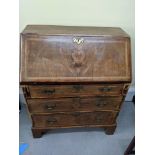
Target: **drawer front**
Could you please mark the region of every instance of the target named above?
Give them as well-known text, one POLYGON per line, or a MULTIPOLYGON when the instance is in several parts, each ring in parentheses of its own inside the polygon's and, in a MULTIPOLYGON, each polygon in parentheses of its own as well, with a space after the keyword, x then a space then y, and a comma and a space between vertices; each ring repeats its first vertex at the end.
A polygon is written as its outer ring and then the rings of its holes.
POLYGON ((72 98, 54 99, 28 99, 27 101, 29 109, 31 113, 49 113, 53 112, 70 111, 84 111, 103 110, 119 110, 120 105, 123 97, 94 97, 86 98, 74 97, 76 98, 72 98))
POLYGON ((44 86, 29 86, 29 89, 31 98, 45 98, 62 97, 66 97, 79 96, 77 95, 84 96, 89 96, 100 95, 111 96, 115 96, 122 95, 123 88, 123 84, 115 84, 111 85, 105 84, 100 84, 96 85, 54 85, 48 86, 50 85, 44 86))
POLYGON ((41 128, 56 127, 62 127, 84 125, 110 125, 115 123, 116 115, 117 117, 117 112, 113 111, 106 111, 102 112, 87 112, 79 113, 81 112, 67 113, 61 113, 45 115, 32 115, 33 125, 33 127, 41 128))

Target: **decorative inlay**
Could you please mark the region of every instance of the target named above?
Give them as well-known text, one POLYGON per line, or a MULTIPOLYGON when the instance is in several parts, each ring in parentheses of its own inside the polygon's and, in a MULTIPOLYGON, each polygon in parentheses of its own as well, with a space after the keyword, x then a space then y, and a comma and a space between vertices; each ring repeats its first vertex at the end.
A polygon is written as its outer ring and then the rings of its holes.
POLYGON ((80 67, 84 64, 85 54, 83 50, 75 50, 77 51, 73 51, 71 55, 73 60, 73 65, 76 67, 80 67))

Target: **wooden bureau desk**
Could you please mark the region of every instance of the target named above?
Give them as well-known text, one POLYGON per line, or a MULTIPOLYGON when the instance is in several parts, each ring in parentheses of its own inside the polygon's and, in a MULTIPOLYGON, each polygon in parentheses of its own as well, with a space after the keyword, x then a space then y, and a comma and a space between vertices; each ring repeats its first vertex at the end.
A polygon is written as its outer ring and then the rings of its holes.
POLYGON ((20 81, 26 100, 29 113, 32 120, 32 132, 34 137, 41 137, 42 133, 50 129, 61 128, 84 127, 99 127, 104 128, 106 134, 113 134, 116 127, 116 120, 125 97, 131 82, 131 52, 130 37, 121 28, 99 27, 84 27, 62 26, 38 25, 28 25, 21 34, 20 69, 20 81))

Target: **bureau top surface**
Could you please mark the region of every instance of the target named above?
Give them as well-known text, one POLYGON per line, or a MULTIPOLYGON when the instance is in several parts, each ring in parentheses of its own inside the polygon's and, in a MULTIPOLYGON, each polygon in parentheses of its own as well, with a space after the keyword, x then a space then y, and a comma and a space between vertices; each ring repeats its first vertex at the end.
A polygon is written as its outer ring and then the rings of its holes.
POLYGON ((47 35, 74 35, 91 36, 112 36, 125 37, 129 37, 129 35, 124 31, 120 28, 116 27, 97 27, 79 26, 65 26, 47 25, 27 25, 25 29, 23 30, 22 34, 30 34, 47 35))

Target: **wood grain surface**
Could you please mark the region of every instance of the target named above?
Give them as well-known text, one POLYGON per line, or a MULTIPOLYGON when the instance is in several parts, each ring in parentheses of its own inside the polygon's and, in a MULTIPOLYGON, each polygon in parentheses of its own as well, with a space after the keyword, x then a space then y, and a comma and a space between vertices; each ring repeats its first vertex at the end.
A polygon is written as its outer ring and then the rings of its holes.
POLYGON ((39 138, 44 133, 50 129, 77 127, 99 127, 104 128, 106 134, 113 134, 116 128, 116 120, 123 102, 128 91, 132 79, 131 62, 131 48, 129 35, 120 28, 104 27, 88 27, 66 26, 34 25, 28 25, 21 34, 20 43, 20 83, 22 87, 27 104, 29 115, 32 120, 32 133, 34 138, 39 138))

